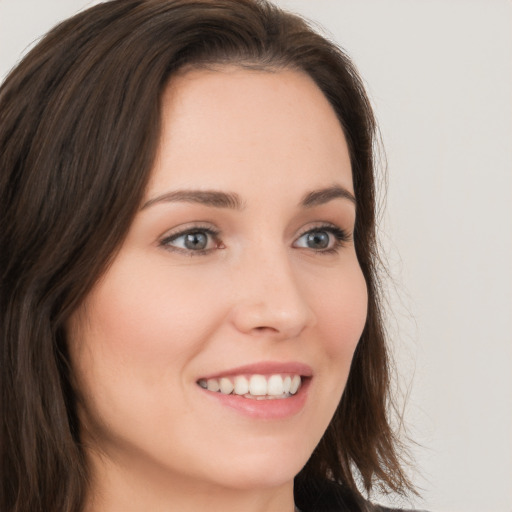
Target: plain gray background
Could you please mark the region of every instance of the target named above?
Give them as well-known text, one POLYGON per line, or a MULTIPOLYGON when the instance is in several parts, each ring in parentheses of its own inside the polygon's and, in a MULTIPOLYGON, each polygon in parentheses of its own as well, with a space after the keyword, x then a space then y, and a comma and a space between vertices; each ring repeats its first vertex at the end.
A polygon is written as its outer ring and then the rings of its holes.
MULTIPOLYGON (((512 3, 504 0, 281 0, 277 3, 320 23, 330 36, 349 52, 364 77, 380 123, 388 164, 387 206, 381 225, 381 236, 393 280, 387 282, 392 313, 388 323, 401 377, 398 383, 402 395, 407 396, 405 417, 417 446, 413 446, 417 469, 411 473, 424 498, 412 500, 412 505, 438 512, 512 512, 512 55, 512 3)), ((96 2, 83 0, 0 0, 0 78, 4 76, 29 46, 57 22, 96 2)))

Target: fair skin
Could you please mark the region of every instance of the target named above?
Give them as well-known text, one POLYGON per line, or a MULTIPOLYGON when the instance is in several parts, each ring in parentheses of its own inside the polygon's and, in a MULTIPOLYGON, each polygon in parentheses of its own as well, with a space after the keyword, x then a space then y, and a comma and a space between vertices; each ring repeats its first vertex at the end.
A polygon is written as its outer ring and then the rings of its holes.
POLYGON ((346 141, 334 111, 309 76, 293 70, 259 71, 226 67, 215 70, 192 70, 174 77, 164 94, 161 142, 144 201, 116 258, 70 321, 70 352, 80 396, 79 415, 92 473, 87 512, 200 512, 293 512, 293 480, 322 436, 343 393, 353 355, 366 319, 367 293, 352 239, 355 217, 351 171, 346 141), (215 391, 221 382, 228 387, 256 375, 268 384, 274 374, 279 396, 272 400, 270 387, 256 401, 256 387, 243 396, 215 391), (292 380, 302 383, 293 395, 289 387, 292 380))

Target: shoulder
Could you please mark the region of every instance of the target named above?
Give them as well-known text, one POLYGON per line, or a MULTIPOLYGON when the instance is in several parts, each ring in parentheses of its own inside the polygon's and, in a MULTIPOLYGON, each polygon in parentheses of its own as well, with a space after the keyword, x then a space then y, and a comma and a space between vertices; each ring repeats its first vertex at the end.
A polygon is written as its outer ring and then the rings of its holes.
POLYGON ((298 509, 302 512, 420 512, 418 511, 390 508, 383 506, 373 504, 359 496, 340 484, 330 481, 323 481, 321 482, 309 482, 305 489, 295 489, 295 496, 298 509))
POLYGON ((377 505, 373 505, 373 508, 369 509, 373 512, 428 512, 419 510, 391 508, 386 507, 377 505))
POLYGON ((386 506, 373 505, 373 508, 369 509, 373 512, 428 512, 424 510, 411 509, 393 508, 384 507, 386 506))

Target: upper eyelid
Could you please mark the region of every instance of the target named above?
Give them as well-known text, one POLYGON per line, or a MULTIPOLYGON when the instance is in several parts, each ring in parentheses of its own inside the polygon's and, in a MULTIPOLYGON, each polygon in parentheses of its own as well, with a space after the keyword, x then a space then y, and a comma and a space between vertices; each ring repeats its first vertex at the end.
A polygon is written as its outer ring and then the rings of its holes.
POLYGON ((349 231, 341 227, 335 225, 329 224, 330 225, 325 225, 311 228, 303 232, 294 239, 297 240, 312 232, 321 231, 326 231, 331 233, 337 240, 347 242, 352 240, 352 233, 349 231))
MULTIPOLYGON (((178 237, 194 231, 204 231, 209 233, 212 235, 220 237, 222 232, 217 228, 213 226, 204 224, 193 224, 189 225, 185 224, 185 225, 174 228, 163 233, 158 239, 169 239, 173 237, 178 237)), ((300 229, 298 233, 294 236, 298 238, 311 231, 331 228, 343 231, 349 235, 350 231, 334 223, 326 221, 318 221, 312 226, 310 225, 300 229)))
POLYGON ((310 226, 299 232, 297 239, 312 231, 321 230, 332 230, 341 231, 345 233, 348 238, 352 236, 351 230, 342 227, 342 226, 329 222, 320 222, 318 225, 310 226))
POLYGON ((198 231, 205 231, 211 234, 219 235, 221 232, 220 230, 212 225, 208 225, 207 223, 201 224, 188 223, 169 229, 162 233, 158 238, 159 240, 168 239, 181 236, 191 232, 198 231))
POLYGON ((299 232, 303 233, 307 233, 309 231, 317 229, 328 228, 332 227, 333 228, 341 229, 341 227, 334 223, 326 221, 316 221, 318 222, 309 223, 306 227, 302 228, 299 232))

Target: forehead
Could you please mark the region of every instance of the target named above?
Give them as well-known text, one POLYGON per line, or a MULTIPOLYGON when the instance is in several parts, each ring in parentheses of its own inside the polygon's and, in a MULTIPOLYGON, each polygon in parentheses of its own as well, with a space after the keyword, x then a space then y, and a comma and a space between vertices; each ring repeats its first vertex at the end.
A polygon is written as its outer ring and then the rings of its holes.
POLYGON ((293 188, 301 183, 311 189, 337 183, 353 191, 349 154, 344 135, 335 112, 321 91, 310 77, 304 73, 292 70, 264 71, 225 67, 217 70, 192 70, 173 78, 166 89, 162 102, 162 132, 154 170, 150 181, 149 195, 170 188, 235 188, 252 179, 255 189, 293 188))

